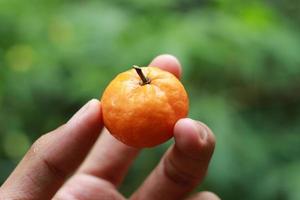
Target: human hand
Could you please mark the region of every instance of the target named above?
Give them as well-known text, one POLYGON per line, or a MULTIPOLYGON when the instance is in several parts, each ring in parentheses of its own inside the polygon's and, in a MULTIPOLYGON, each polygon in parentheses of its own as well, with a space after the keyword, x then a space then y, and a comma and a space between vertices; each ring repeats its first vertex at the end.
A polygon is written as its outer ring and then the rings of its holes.
MULTIPOLYGON (((90 101, 77 112, 68 122, 57 129, 40 137, 33 145, 13 172, 0 188, 0 200, 46 200, 52 198, 56 200, 71 200, 75 199, 86 200, 121 200, 125 199, 117 190, 127 172, 130 165, 140 150, 124 145, 114 138, 105 130, 99 135, 104 126, 101 117, 101 103, 95 99, 90 101)), ((215 141, 214 135, 208 127, 202 123, 186 118, 178 121, 174 128, 175 144, 168 149, 158 165, 129 199, 136 200, 169 200, 184 199, 204 178, 214 149, 215 141)), ((174 74, 179 78, 181 74, 180 63, 173 56, 163 55, 155 58, 150 65, 157 66, 174 74)), ((201 192, 189 198, 191 200, 218 200, 217 196, 209 192, 201 192)))

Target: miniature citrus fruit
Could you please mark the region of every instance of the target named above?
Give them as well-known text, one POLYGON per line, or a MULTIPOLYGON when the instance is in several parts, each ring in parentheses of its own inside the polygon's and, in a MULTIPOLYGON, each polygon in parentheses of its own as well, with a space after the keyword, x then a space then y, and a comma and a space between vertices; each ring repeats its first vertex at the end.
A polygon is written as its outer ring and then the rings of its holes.
POLYGON ((139 67, 135 66, 131 70, 121 73, 112 80, 105 90, 101 99, 103 120, 105 126, 113 136, 122 142, 130 146, 139 148, 150 147, 163 143, 173 136, 173 127, 178 120, 187 116, 188 112, 188 97, 183 85, 173 74, 155 67, 139 67))

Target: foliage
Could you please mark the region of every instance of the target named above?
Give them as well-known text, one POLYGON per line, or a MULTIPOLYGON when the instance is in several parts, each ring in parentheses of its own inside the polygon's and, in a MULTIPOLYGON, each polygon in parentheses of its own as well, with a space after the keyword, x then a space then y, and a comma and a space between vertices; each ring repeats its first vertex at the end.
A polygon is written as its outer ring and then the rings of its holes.
MULTIPOLYGON (((257 0, 249 2, 234 0, 194 1, 171 0, 163 1, 154 0, 146 1, 129 0, 125 2, 120 0, 110 1, 32 1, 2 0, 0 4, 0 161, 0 181, 3 182, 32 142, 42 134, 64 123, 84 102, 93 97, 98 98, 109 81, 119 72, 128 69, 132 64, 145 65, 155 56, 162 53, 170 53, 176 55, 182 62, 184 71, 183 82, 186 86, 190 96, 190 116, 203 121, 209 125, 217 136, 217 146, 208 176, 203 186, 197 189, 214 191, 224 199, 300 199, 299 149, 300 115, 300 78, 300 29, 300 9, 296 0, 286 2, 257 0)), ((145 150, 136 161, 121 189, 127 195, 137 187, 155 165, 171 141, 157 148, 145 150)))

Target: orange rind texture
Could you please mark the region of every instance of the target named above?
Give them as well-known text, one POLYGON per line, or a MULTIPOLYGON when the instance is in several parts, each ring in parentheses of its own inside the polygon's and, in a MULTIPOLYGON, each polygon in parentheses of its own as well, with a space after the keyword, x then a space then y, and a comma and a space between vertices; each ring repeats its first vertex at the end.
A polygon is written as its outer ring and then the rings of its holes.
POLYGON ((173 127, 178 120, 187 116, 189 107, 188 96, 183 85, 173 74, 155 67, 142 67, 141 69, 146 77, 150 79, 150 84, 141 85, 141 80, 134 69, 118 74, 116 78, 112 80, 105 90, 101 99, 103 120, 105 126, 113 136, 122 142, 130 146, 138 148, 151 147, 158 145, 170 139, 173 135, 173 127))

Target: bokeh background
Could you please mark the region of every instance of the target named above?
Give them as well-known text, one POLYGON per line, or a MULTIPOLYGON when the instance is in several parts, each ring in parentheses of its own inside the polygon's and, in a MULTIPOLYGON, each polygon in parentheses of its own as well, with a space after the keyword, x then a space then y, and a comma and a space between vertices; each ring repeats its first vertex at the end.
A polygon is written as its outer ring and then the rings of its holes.
MULTIPOLYGON (((231 0, 150 0, 146 1, 128 0, 79 1, 0 0, 0 184, 4 181, 33 141, 42 134, 62 124, 89 99, 100 97, 104 88, 116 74, 129 68, 132 64, 145 65, 155 56, 162 53, 170 53, 176 55, 182 63, 184 72, 183 80, 190 97, 190 117, 201 120, 208 124, 217 136, 217 147, 205 183, 196 190, 210 190, 216 192, 222 199, 267 200, 300 199, 300 39, 300 4, 298 0, 255 0, 251 1, 231 0)), ((173 141, 169 142, 156 148, 145 150, 137 159, 121 189, 122 193, 128 196, 138 186, 157 163, 165 150, 173 141)))

